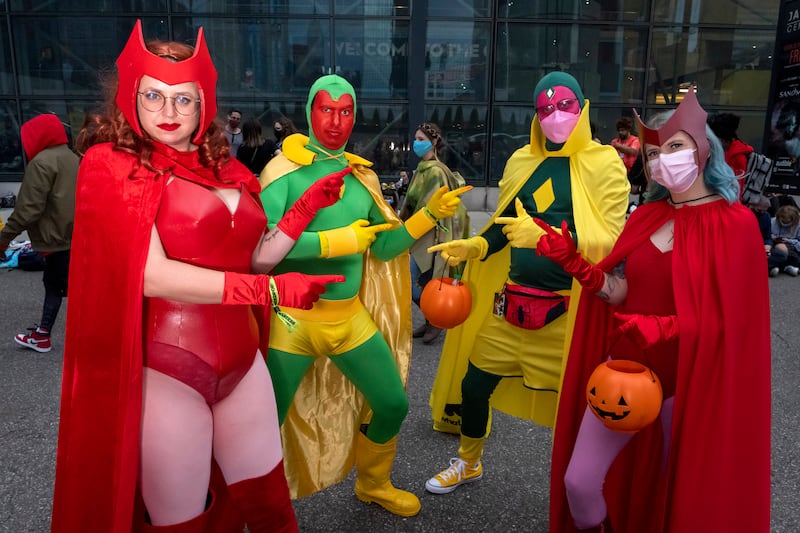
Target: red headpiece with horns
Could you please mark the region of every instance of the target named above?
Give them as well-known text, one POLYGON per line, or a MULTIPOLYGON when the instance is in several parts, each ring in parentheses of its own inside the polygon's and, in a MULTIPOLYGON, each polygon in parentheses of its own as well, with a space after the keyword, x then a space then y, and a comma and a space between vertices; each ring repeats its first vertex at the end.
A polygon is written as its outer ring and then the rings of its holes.
POLYGON ((697 146, 697 151, 699 172, 702 173, 710 153, 710 146, 706 131, 707 112, 701 107, 697 98, 694 87, 691 87, 671 117, 659 129, 653 129, 646 127, 634 108, 634 113, 636 118, 640 141, 643 151, 645 143, 660 146, 678 131, 684 131, 693 139, 697 146))
POLYGON ((205 41, 202 27, 199 29, 193 55, 188 59, 179 61, 155 55, 147 49, 143 36, 141 21, 138 19, 125 47, 116 61, 119 80, 116 98, 116 103, 129 123, 137 134, 142 135, 136 109, 137 95, 141 79, 145 74, 170 85, 188 82, 196 82, 200 95, 200 114, 198 130, 192 142, 199 145, 203 135, 216 115, 216 88, 217 74, 205 41))

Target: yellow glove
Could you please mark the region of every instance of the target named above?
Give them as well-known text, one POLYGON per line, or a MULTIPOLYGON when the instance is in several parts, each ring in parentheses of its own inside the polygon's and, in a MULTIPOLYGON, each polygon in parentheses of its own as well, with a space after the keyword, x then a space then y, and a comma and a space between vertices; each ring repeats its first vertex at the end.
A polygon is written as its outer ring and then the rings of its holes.
POLYGON ((496 223, 505 225, 502 230, 512 247, 535 249, 539 240, 546 232, 534 222, 532 217, 526 211, 520 199, 515 197, 516 217, 499 217, 495 219, 496 223))
POLYGON ((435 192, 426 205, 427 209, 436 220, 453 216, 457 208, 461 202, 459 196, 474 188, 470 185, 461 187, 452 191, 451 192, 446 185, 441 187, 435 192))
POLYGON ((328 258, 354 254, 363 254, 377 238, 377 233, 387 230, 394 226, 388 223, 371 226, 368 220, 359 219, 348 226, 319 232, 320 244, 321 251, 319 256, 328 258))
POLYGON ((441 252, 441 257, 451 266, 455 266, 464 261, 472 259, 482 259, 486 257, 488 250, 488 242, 484 237, 477 236, 466 239, 460 239, 447 242, 432 246, 427 249, 427 253, 441 252))

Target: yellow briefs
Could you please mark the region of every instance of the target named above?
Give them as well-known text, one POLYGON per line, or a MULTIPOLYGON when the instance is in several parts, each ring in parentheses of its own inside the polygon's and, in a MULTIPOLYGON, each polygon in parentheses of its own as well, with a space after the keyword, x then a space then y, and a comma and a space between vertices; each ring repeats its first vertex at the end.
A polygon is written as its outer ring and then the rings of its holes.
POLYGON ((368 311, 364 307, 359 298, 356 296, 347 300, 329 300, 319 299, 311 310, 305 310, 290 308, 281 308, 298 321, 294 332, 289 332, 286 326, 272 313, 269 344, 270 348, 293 354, 313 356, 327 356, 345 353, 359 346, 371 338, 378 330, 368 311))

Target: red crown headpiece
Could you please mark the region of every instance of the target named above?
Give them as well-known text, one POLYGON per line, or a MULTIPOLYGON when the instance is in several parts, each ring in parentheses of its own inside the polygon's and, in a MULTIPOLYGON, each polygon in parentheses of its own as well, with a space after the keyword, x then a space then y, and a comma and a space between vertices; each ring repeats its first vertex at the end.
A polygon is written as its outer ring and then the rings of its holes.
POLYGON ((699 171, 702 173, 710 152, 710 146, 706 131, 707 112, 701 107, 697 98, 694 87, 691 87, 671 117, 659 129, 652 129, 645 126, 635 108, 634 113, 637 123, 639 138, 643 151, 645 143, 660 146, 678 131, 684 131, 693 139, 697 146, 697 151, 699 171))
POLYGON ((217 113, 216 96, 217 71, 214 66, 205 41, 202 27, 199 29, 193 55, 188 59, 176 62, 156 55, 148 50, 143 37, 141 19, 137 21, 128 41, 116 62, 119 80, 116 98, 117 105, 136 133, 142 135, 136 109, 137 95, 141 78, 145 75, 150 76, 170 85, 188 82, 196 82, 200 96, 200 114, 199 125, 195 138, 191 141, 197 145, 217 113))

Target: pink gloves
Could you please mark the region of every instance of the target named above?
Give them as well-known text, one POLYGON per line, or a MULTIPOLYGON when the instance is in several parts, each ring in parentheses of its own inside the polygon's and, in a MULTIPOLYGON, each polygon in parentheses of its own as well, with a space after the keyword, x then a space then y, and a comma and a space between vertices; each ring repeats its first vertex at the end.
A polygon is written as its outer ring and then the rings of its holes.
POLYGON ((345 277, 341 275, 309 275, 293 272, 273 276, 265 275, 244 274, 232 272, 225 272, 225 282, 221 304, 241 304, 270 305, 274 307, 280 305, 288 307, 303 309, 311 309, 313 305, 326 290, 326 284, 345 281, 345 277), (270 295, 270 280, 274 280, 274 288, 278 297, 274 300, 270 295))
POLYGON ((614 317, 618 324, 617 331, 620 335, 625 335, 644 351, 658 344, 678 338, 679 331, 677 317, 674 315, 664 316, 633 314, 614 313, 614 317))
POLYGON ((351 167, 346 168, 328 175, 312 184, 284 215, 277 225, 282 232, 296 241, 320 209, 334 204, 340 197, 343 184, 343 177, 353 171, 351 167))
POLYGON ((546 232, 539 240, 536 247, 538 256, 545 256, 563 267, 564 271, 572 276, 585 288, 593 293, 600 292, 605 282, 605 273, 582 258, 570 233, 566 221, 562 221, 560 233, 542 220, 534 218, 534 222, 546 232))

